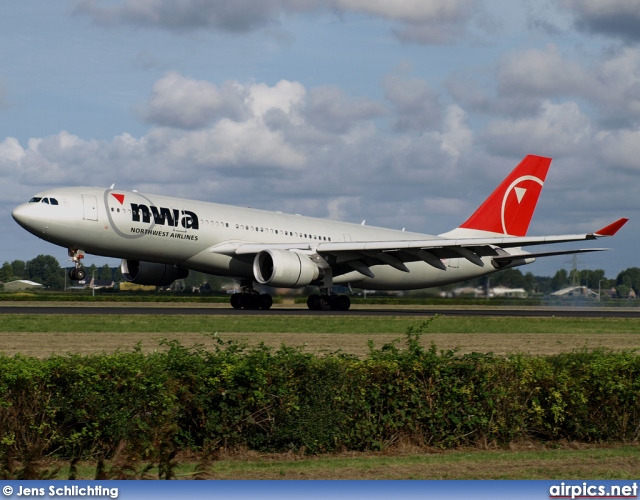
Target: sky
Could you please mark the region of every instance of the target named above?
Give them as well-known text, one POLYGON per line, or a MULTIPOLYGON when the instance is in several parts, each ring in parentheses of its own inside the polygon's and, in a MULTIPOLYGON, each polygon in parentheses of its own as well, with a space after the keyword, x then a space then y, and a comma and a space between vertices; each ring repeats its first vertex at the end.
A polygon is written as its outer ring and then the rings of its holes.
MULTIPOLYGON (((578 268, 604 269, 610 279, 625 268, 640 266, 640 104, 640 0, 222 0, 35 0, 3 3, 0 22, 0 261, 27 260, 44 253, 66 260, 66 250, 37 239, 14 223, 10 210, 46 188, 82 185, 118 188, 265 209, 434 234, 445 232, 461 224, 525 155, 535 154, 554 158, 528 234, 533 235, 590 233, 623 216, 631 220, 614 238, 577 244, 572 247, 612 247, 612 251, 580 255, 578 268)), ((540 275, 553 275, 557 269, 572 267, 570 257, 551 257, 521 269, 540 275)), ((86 264, 114 264, 118 261, 88 255, 86 264)))

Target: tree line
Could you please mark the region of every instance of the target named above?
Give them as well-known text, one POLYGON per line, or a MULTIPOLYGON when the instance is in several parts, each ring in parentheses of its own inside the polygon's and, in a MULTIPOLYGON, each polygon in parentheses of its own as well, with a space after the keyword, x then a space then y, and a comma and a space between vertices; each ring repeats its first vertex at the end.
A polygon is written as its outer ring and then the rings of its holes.
POLYGON ((585 286, 594 291, 599 290, 603 291, 615 289, 617 296, 621 298, 627 298, 632 290, 640 297, 640 268, 632 267, 622 271, 614 278, 607 278, 603 269, 584 269, 580 270, 574 269, 569 270, 559 269, 553 277, 543 276, 535 276, 530 272, 523 274, 520 269, 515 268, 503 270, 491 275, 466 282, 465 285, 476 287, 486 285, 489 279, 492 287, 499 286, 505 286, 511 288, 522 288, 531 293, 540 293, 546 295, 565 288, 575 286, 585 286))
MULTIPOLYGON (((464 282, 466 286, 486 286, 488 280, 492 287, 503 285, 510 288, 522 288, 531 293, 549 294, 570 286, 585 286, 593 290, 606 290, 615 289, 619 297, 626 298, 632 290, 640 297, 640 268, 632 267, 622 271, 614 278, 605 277, 605 270, 575 269, 559 269, 553 277, 536 276, 529 272, 524 274, 517 268, 500 271, 488 276, 464 282)), ((72 283, 66 275, 67 269, 63 268, 55 257, 48 255, 40 255, 28 261, 17 260, 5 262, 0 269, 0 284, 16 280, 29 280, 42 284, 46 289, 61 290, 72 283)), ((105 263, 101 268, 93 264, 86 268, 87 281, 92 278, 117 282, 124 280, 119 266, 111 267, 105 263)), ((189 276, 180 283, 181 288, 189 289, 207 284, 212 289, 219 288, 221 283, 219 278, 196 272, 190 272, 189 276)))
MULTIPOLYGON (((0 283, 5 283, 17 280, 29 280, 43 285, 45 289, 62 290, 67 287, 78 283, 69 279, 67 272, 71 267, 63 268, 55 257, 48 255, 39 255, 33 259, 27 261, 19 260, 4 263, 0 269, 0 283)), ((101 268, 93 264, 86 267, 86 283, 92 279, 119 282, 125 281, 119 266, 111 267, 105 263, 101 268)), ((206 283, 213 287, 217 285, 216 278, 197 272, 191 272, 185 280, 180 280, 178 289, 199 287, 206 283)))

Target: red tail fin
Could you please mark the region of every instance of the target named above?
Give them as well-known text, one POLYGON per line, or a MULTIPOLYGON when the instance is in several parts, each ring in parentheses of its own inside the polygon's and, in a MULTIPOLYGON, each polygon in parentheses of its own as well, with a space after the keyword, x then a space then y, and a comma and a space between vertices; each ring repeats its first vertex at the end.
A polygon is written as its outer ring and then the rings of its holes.
POLYGON ((479 230, 514 236, 525 236, 535 209, 551 160, 552 159, 528 154, 494 191, 466 222, 462 224, 460 228, 479 230))

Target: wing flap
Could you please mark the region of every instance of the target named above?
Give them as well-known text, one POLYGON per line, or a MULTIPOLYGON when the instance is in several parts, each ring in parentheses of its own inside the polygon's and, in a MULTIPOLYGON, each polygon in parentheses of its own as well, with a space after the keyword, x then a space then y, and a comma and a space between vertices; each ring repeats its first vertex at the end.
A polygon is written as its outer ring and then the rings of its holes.
POLYGON ((508 262, 516 260, 552 256, 572 254, 594 252, 605 251, 612 250, 609 248, 594 248, 590 249, 577 249, 553 251, 546 252, 513 254, 496 257, 493 260, 497 262, 508 262))

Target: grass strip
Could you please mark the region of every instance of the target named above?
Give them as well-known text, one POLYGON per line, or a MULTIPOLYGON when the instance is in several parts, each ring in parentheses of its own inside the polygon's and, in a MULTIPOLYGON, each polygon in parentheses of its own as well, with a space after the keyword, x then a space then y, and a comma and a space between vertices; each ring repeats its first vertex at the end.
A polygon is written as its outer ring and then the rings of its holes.
MULTIPOLYGON (((288 316, 253 316, 165 315, 128 315, 124 316, 104 315, 64 315, 8 314, 1 317, 0 332, 133 332, 149 332, 164 333, 187 332, 202 333, 213 332, 268 333, 339 333, 360 334, 393 333, 402 334, 410 327, 425 321, 425 317, 375 317, 317 316, 294 317, 288 316)), ((503 317, 454 317, 440 316, 428 326, 428 333, 553 333, 557 334, 594 333, 640 333, 640 319, 618 318, 525 318, 503 317)))
MULTIPOLYGON (((638 446, 620 444, 603 448, 573 449, 550 449, 527 451, 452 451, 436 453, 422 452, 401 455, 362 453, 346 457, 331 455, 288 458, 281 455, 265 455, 251 454, 236 458, 217 460, 203 468, 202 462, 195 459, 177 459, 173 471, 177 479, 190 479, 199 473, 209 479, 444 479, 569 480, 573 479, 626 480, 637 479, 640 468, 637 464, 638 446)), ((78 465, 78 479, 94 479, 96 465, 89 462, 83 462, 78 465)), ((66 479, 69 474, 69 464, 61 461, 55 461, 50 464, 51 469, 58 469, 56 479, 66 479)), ((158 478, 158 469, 156 465, 146 472, 148 478, 158 478)), ((138 470, 144 470, 147 464, 137 464, 138 470)))

